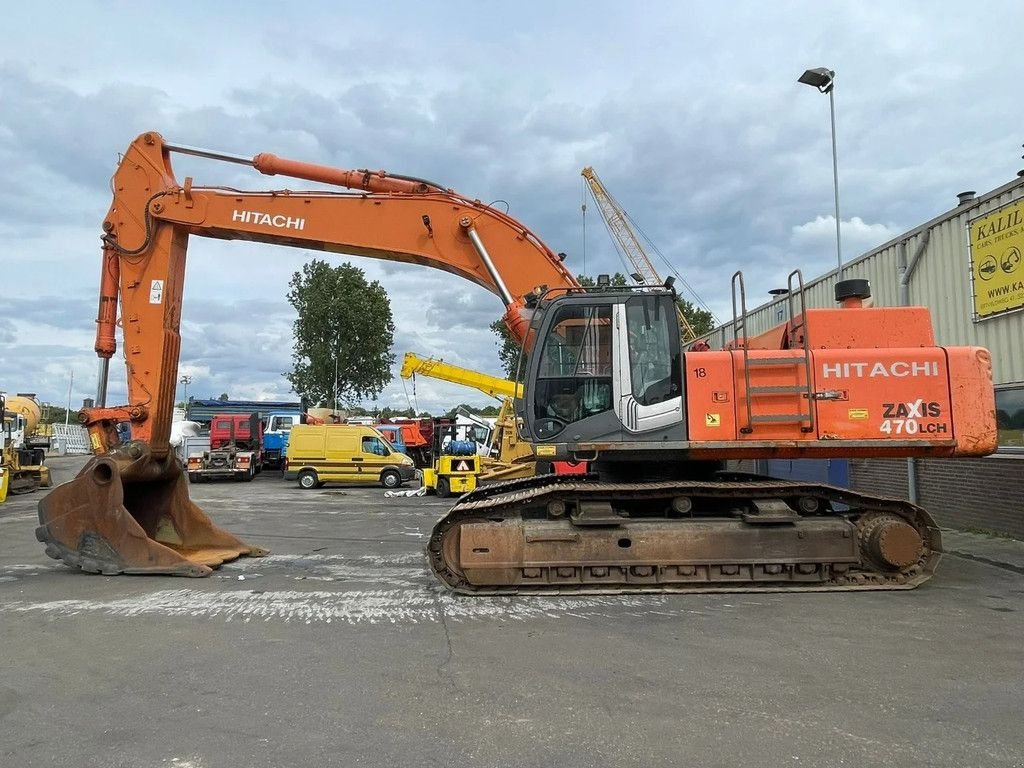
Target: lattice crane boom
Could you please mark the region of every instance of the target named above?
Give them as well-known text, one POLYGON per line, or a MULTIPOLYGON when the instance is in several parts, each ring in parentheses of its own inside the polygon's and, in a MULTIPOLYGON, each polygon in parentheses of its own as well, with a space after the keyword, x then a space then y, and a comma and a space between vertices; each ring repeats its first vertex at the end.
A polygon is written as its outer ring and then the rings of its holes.
MULTIPOLYGON (((620 253, 624 255, 635 271, 634 275, 639 277, 644 285, 662 285, 664 281, 656 270, 623 208, 607 189, 594 169, 588 166, 583 169, 581 174, 586 181, 607 228, 620 253)), ((698 336, 677 303, 677 311, 684 342, 692 341, 698 336)))

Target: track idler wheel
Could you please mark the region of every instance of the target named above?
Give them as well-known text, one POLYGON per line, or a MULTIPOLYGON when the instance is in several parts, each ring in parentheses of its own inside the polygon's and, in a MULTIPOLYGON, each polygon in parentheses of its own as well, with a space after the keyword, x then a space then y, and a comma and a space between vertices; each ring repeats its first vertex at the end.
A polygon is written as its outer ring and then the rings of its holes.
POLYGON ((886 571, 898 571, 913 565, 920 559, 924 551, 924 541, 919 531, 907 521, 897 516, 889 514, 879 514, 861 522, 861 547, 865 556, 876 565, 886 571))
POLYGON ((211 569, 244 555, 263 556, 268 551, 248 544, 215 525, 205 513, 189 499, 187 478, 173 455, 156 460, 145 443, 132 442, 91 460, 73 480, 56 488, 39 502, 37 539, 46 544, 46 554, 82 571, 107 574, 165 574, 197 577, 210 575, 211 569))

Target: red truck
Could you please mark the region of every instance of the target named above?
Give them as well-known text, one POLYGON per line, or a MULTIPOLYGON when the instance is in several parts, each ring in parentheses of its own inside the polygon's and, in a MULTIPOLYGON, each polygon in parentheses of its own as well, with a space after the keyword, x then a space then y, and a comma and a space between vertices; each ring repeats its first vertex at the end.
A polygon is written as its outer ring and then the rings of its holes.
POLYGON ((188 455, 187 469, 189 481, 194 483, 214 479, 231 479, 249 481, 263 468, 263 423, 258 413, 246 414, 225 414, 212 416, 211 421, 209 450, 188 455))

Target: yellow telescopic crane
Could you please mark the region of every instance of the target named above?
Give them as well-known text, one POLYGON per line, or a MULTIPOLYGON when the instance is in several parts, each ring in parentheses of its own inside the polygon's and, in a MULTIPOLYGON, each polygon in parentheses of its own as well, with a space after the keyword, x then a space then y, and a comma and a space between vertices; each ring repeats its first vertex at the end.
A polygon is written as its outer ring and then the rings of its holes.
POLYGON ((483 482, 533 476, 537 472, 531 444, 519 440, 515 426, 512 408, 514 399, 522 394, 521 385, 511 381, 454 365, 434 358, 423 358, 411 352, 406 352, 400 374, 403 379, 414 378, 417 374, 473 388, 502 401, 501 406, 490 441, 492 456, 482 460, 483 470, 477 482, 483 482))
MULTIPOLYGON (((633 276, 645 285, 658 286, 663 285, 664 281, 659 275, 647 254, 625 211, 606 188, 593 168, 588 166, 583 169, 581 174, 586 181, 603 219, 618 249, 628 260, 635 271, 633 276)), ((698 336, 678 305, 677 310, 684 343, 693 340, 698 336)))
POLYGON ((521 396, 521 387, 512 381, 453 365, 438 359, 421 357, 411 352, 407 352, 404 357, 403 364, 400 375, 404 380, 418 374, 473 388, 499 399, 521 396))

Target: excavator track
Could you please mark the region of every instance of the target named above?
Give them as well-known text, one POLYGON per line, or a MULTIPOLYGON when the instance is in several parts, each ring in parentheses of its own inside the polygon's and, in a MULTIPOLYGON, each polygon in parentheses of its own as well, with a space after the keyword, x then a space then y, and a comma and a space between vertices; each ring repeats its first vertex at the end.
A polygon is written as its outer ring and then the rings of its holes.
POLYGON ((576 595, 642 593, 893 590, 915 588, 933 576, 942 552, 937 525, 926 511, 907 501, 871 496, 833 486, 727 473, 713 480, 633 483, 604 482, 591 475, 533 477, 486 485, 466 495, 434 526, 426 551, 434 574, 451 590, 466 595, 576 595))

